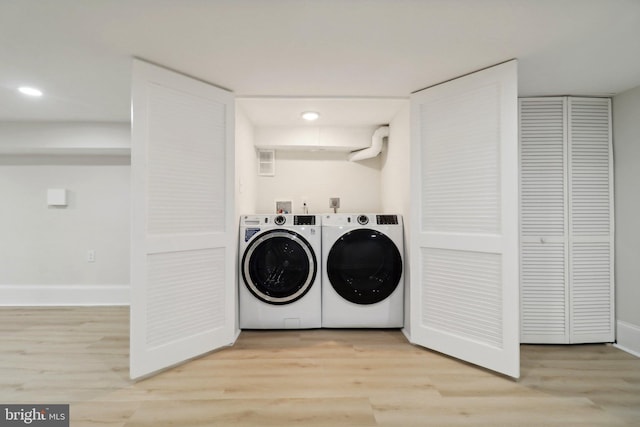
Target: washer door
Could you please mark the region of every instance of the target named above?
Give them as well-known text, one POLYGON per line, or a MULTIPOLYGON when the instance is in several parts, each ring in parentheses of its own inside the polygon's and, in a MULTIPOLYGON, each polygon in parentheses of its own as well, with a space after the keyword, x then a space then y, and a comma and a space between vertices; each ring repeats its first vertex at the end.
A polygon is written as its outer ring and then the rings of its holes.
POLYGON ((402 259, 397 247, 390 238, 378 231, 370 229, 355 229, 341 236, 334 244, 330 250, 327 259, 327 271, 329 280, 332 286, 339 295, 350 302, 363 305, 376 303, 382 301, 392 294, 398 285, 402 274, 402 259))
POLYGON ((251 242, 245 251, 242 261, 242 274, 245 285, 254 296, 267 303, 278 305, 291 303, 303 297, 309 290, 313 284, 317 273, 317 263, 315 254, 310 244, 300 235, 294 231, 275 229, 261 234, 251 242))

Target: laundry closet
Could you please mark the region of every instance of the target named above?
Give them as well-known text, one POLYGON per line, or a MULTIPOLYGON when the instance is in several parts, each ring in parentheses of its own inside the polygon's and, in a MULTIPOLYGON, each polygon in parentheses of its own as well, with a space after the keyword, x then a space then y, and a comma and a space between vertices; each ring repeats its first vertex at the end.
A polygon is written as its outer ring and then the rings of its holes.
POLYGON ((296 127, 260 120, 257 108, 233 93, 136 59, 133 66, 132 107, 131 377, 138 378, 215 349, 234 344, 238 334, 238 224, 240 214, 275 212, 278 202, 290 202, 292 212, 328 213, 330 198, 340 198, 339 212, 366 213, 397 213, 404 217, 404 251, 405 315, 403 331, 408 341, 514 377, 519 377, 519 358, 517 62, 511 61, 407 95, 407 99, 361 101, 366 102, 397 103, 381 120, 296 127), (389 137, 381 155, 359 162, 348 162, 347 152, 370 145, 372 134, 381 125, 389 125, 389 137), (306 146, 288 149, 292 140, 306 146), (256 156, 256 147, 265 150, 265 155, 256 156))
POLYGON ((236 119, 247 127, 236 140, 236 150, 246 147, 246 154, 236 157, 238 189, 237 203, 249 207, 240 211, 238 263, 239 325, 241 329, 304 329, 325 327, 342 328, 400 328, 404 326, 404 246, 402 200, 408 200, 409 186, 408 164, 409 160, 408 138, 399 139, 390 159, 386 147, 391 132, 389 122, 401 126, 396 118, 404 109, 406 135, 408 135, 408 99, 311 99, 265 99, 237 99, 236 119), (384 169, 393 176, 398 200, 397 206, 381 209, 381 183, 384 169), (316 120, 305 121, 306 115, 312 115, 316 120), (393 171, 394 155, 398 160, 393 171), (243 191, 252 186, 256 191, 243 191))

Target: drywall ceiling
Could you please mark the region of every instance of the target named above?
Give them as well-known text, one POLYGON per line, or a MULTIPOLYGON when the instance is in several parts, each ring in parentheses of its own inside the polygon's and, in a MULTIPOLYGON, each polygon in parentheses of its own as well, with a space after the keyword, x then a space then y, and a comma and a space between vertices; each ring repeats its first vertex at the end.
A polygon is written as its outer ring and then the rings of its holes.
POLYGON ((244 111, 255 126, 346 126, 372 126, 388 124, 395 116, 402 107, 408 104, 408 99, 388 98, 238 98, 237 105, 244 111), (301 112, 312 111, 319 113, 320 117, 315 122, 307 122, 301 118, 301 112))
POLYGON ((1 0, 0 11, 0 120, 75 120, 128 121, 131 59, 134 55, 232 90, 239 97, 377 97, 406 98, 412 91, 513 58, 519 58, 519 90, 521 95, 573 94, 578 95, 611 95, 640 85, 640 0, 349 0, 54 0, 1 0), (26 99, 14 90, 24 84, 39 86, 46 94, 40 99, 26 99))

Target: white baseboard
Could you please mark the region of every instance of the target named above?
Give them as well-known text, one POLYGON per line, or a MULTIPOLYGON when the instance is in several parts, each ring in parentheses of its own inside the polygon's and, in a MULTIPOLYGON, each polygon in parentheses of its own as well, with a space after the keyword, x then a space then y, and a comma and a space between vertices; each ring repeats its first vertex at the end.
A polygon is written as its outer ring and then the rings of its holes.
POLYGON ((632 324, 621 321, 617 321, 617 329, 616 333, 617 339, 616 347, 637 357, 640 357, 640 327, 632 324))
POLYGON ((85 306, 130 305, 130 285, 0 285, 0 306, 85 306))

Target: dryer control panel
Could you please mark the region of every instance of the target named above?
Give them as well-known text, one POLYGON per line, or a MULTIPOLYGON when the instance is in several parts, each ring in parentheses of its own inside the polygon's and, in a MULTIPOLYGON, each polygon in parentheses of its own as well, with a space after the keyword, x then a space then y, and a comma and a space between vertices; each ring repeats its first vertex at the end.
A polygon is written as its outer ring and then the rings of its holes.
POLYGON ((385 226, 398 226, 402 227, 402 216, 395 214, 353 214, 339 213, 337 214, 325 214, 322 218, 322 225, 330 227, 374 227, 378 225, 385 226))

